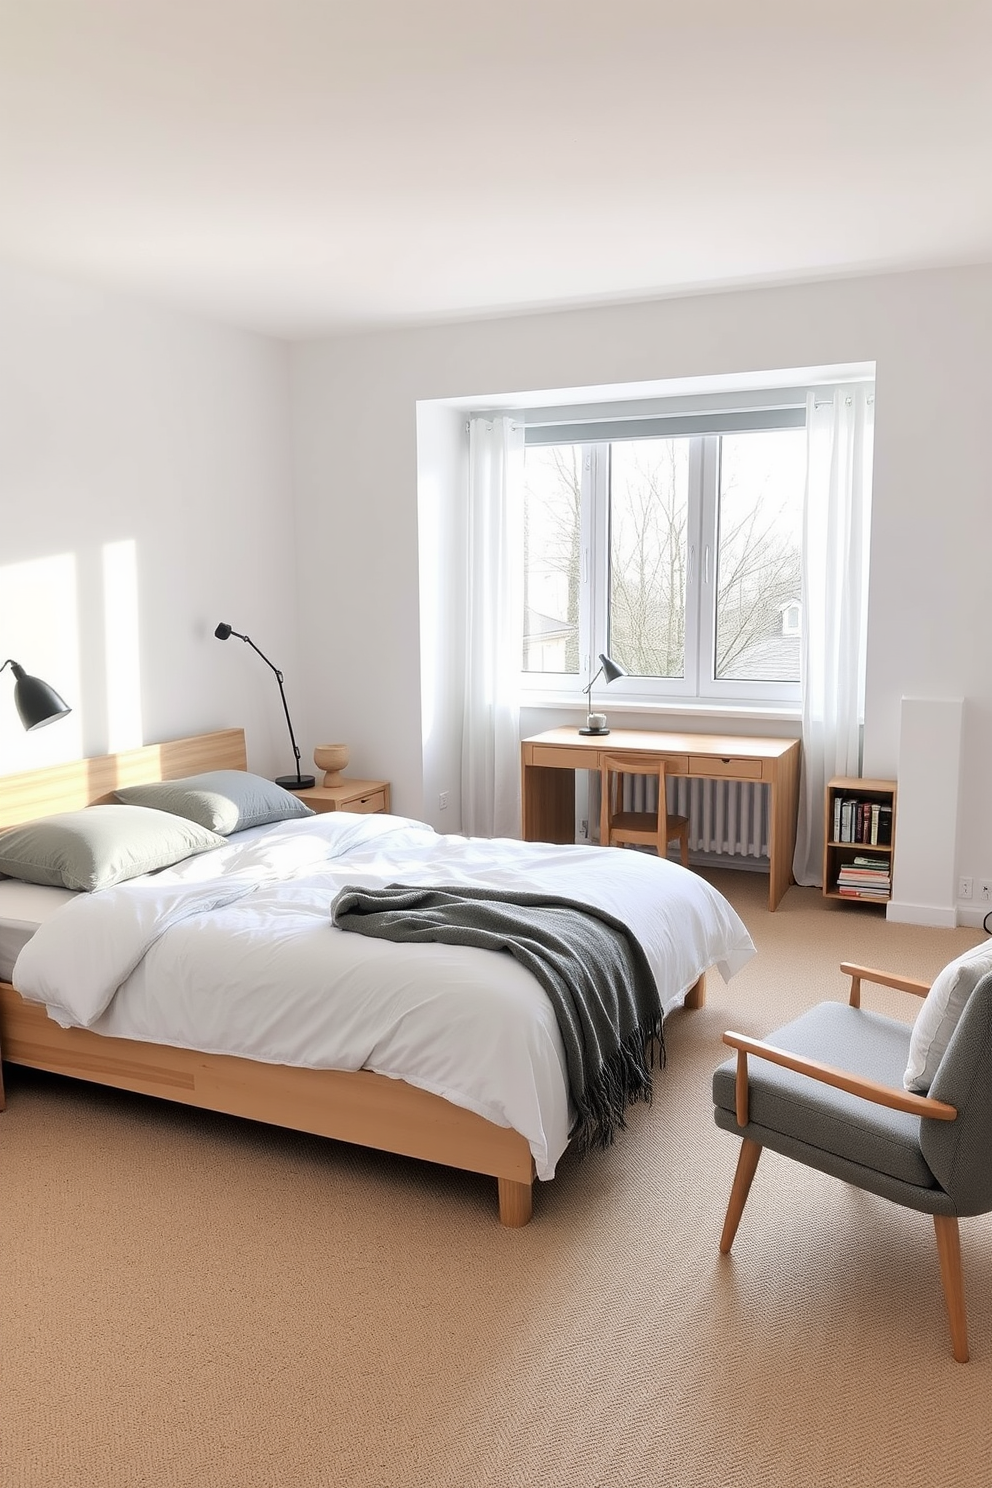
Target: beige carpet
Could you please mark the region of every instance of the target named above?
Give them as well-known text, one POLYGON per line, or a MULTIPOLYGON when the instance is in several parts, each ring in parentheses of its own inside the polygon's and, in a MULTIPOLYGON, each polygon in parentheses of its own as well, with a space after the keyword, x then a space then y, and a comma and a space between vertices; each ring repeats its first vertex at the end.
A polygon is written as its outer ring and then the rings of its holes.
MULTIPOLYGON (((821 997, 845 995, 837 964, 848 957, 927 977, 982 934, 888 925, 877 910, 826 904, 816 890, 791 889, 775 915, 765 909, 767 879, 724 871, 717 880, 752 929, 760 954, 728 987, 711 975, 707 1008, 668 1020, 669 1061, 652 1108, 637 1108, 617 1147, 579 1163, 566 1157, 553 1184, 538 1186, 533 1223, 516 1232, 497 1225, 493 1182, 7 1067, 9 1107, 0 1120, 3 1263, 0 1273, 0 1480, 5 1488, 254 1488, 339 1485, 589 1488, 748 1485, 918 1485, 973 1488, 992 1479, 992 1218, 962 1222, 972 1363, 951 1360, 931 1222, 765 1153, 731 1258, 716 1249, 738 1145, 713 1125, 708 1084, 725 1026, 762 1033, 821 997)), ((898 994, 879 992, 875 1006, 899 1008, 898 994)))

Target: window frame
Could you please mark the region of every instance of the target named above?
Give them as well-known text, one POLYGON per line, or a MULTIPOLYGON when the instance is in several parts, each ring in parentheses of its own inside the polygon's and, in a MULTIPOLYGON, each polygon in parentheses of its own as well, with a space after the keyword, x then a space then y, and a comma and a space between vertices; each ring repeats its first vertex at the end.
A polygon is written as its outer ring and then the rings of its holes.
MULTIPOLYGON (((793 387, 711 397, 662 399, 579 408, 516 410, 515 416, 524 426, 526 445, 580 444, 583 448, 580 518, 579 634, 580 671, 574 674, 520 671, 521 705, 581 703, 599 653, 610 651, 608 608, 610 587, 609 472, 611 442, 621 439, 686 436, 690 440, 684 676, 677 679, 627 676, 609 685, 609 704, 645 707, 696 705, 700 709, 800 711, 802 683, 715 678, 710 658, 715 655, 716 591, 719 530, 719 438, 724 433, 805 427, 807 387, 793 387)), ((816 385, 817 394, 831 394, 831 387, 816 385)))

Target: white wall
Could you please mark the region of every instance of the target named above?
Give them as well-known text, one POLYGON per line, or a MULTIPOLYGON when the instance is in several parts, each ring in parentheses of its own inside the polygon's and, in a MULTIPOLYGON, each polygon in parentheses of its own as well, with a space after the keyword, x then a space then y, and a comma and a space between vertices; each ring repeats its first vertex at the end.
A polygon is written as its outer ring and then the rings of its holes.
MULTIPOLYGON (((451 744, 461 724, 454 715, 432 729, 426 767, 422 747, 416 407, 418 400, 494 396, 527 391, 869 361, 877 364, 875 470, 865 774, 895 776, 899 756, 902 697, 965 698, 956 871, 992 878, 992 668, 987 647, 987 573, 992 531, 986 431, 992 335, 992 267, 986 266, 724 294, 325 340, 296 347, 293 352, 298 507, 305 538, 301 554, 302 647, 306 670, 314 683, 308 720, 310 734, 350 741, 354 770, 393 780, 395 810, 416 813, 424 806, 424 782, 446 789, 436 759, 456 760, 451 744), (342 663, 342 649, 365 658, 360 670, 342 663)), ((954 834, 954 822, 933 821, 934 834, 954 834)))
POLYGON ((0 773, 236 724, 246 724, 251 764, 262 774, 292 770, 293 761, 275 679, 250 649, 234 639, 223 645, 211 634, 221 618, 248 633, 285 672, 292 705, 302 705, 303 679, 297 662, 296 539, 292 511, 288 405, 288 353, 284 346, 49 277, 4 267, 0 276, 0 658, 12 657, 57 688, 74 709, 70 717, 36 733, 24 734, 10 705, 11 673, 0 676, 0 773))

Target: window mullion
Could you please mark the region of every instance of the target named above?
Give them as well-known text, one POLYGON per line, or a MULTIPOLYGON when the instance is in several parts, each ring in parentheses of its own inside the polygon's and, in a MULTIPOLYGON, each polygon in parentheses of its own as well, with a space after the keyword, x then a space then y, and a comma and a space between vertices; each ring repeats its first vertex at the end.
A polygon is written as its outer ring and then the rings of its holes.
POLYGON ((588 495, 584 486, 583 514, 587 523, 588 547, 588 581, 583 608, 585 621, 583 646, 584 666, 584 681, 588 681, 597 668, 594 662, 599 653, 608 649, 609 573, 609 444, 595 444, 587 447, 587 467, 588 495))
MULTIPOLYGON (((706 446, 711 442, 703 437, 690 441, 688 482, 686 615, 685 620, 685 678, 687 691, 698 695, 706 674, 705 659, 712 632, 706 616, 706 599, 709 591, 706 579, 706 547, 711 541, 708 530, 707 476, 710 462, 706 446)), ((712 571, 712 552, 709 565, 712 571)))

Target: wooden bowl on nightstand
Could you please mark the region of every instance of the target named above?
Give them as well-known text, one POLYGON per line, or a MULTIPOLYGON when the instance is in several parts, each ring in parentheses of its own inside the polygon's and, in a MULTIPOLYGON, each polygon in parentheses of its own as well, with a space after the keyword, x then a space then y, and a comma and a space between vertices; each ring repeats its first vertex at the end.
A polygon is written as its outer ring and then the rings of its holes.
POLYGON ((338 743, 315 746, 313 758, 316 766, 325 772, 322 784, 325 788, 342 784, 342 773, 349 763, 349 749, 347 745, 338 743))

